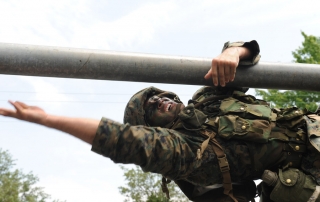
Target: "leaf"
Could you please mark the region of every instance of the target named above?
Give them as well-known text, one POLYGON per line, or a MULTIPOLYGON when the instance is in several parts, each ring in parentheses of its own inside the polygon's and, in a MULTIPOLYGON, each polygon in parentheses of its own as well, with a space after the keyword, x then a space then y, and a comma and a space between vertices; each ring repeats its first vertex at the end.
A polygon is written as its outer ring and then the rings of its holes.
POLYGON ((136 166, 130 169, 123 166, 119 167, 124 171, 124 175, 126 183, 125 186, 118 187, 120 194, 126 197, 125 201, 146 202, 167 202, 171 201, 184 202, 189 201, 187 198, 173 182, 169 183, 168 186, 171 200, 168 200, 164 194, 161 189, 161 182, 162 176, 158 174, 150 173, 146 173, 142 171, 140 167, 136 166))
MULTIPOLYGON (((51 196, 44 192, 42 187, 38 187, 34 185, 40 180, 34 174, 30 173, 26 174, 21 171, 23 170, 13 169, 14 165, 14 161, 8 151, 3 151, 0 147, 0 201, 7 202, 5 201, 16 202, 44 202, 48 200, 51 196)), ((57 199, 53 202, 59 202, 57 199)))

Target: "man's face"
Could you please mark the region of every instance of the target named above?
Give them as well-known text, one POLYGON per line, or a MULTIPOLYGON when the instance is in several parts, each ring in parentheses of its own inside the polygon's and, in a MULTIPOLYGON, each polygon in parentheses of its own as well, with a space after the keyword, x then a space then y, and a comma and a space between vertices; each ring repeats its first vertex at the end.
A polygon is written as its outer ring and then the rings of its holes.
POLYGON ((161 97, 161 98, 155 95, 155 96, 150 97, 146 102, 144 107, 146 115, 146 120, 150 126, 158 126, 163 127, 172 122, 175 120, 178 114, 184 107, 183 103, 178 103, 166 97, 161 97))

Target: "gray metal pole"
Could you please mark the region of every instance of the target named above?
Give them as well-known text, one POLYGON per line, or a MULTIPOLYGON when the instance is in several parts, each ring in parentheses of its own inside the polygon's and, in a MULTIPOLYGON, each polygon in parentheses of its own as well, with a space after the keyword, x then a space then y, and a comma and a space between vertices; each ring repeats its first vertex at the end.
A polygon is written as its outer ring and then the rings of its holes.
MULTIPOLYGON (((0 74, 71 78, 129 81, 179 84, 202 85, 212 85, 212 81, 205 80, 203 77, 210 67, 211 63, 211 58, 200 58, 144 54, 107 51, 89 50, 70 48, 51 47, 30 45, 0 43, 0 74)), ((320 65, 301 64, 291 63, 284 64, 280 63, 271 63, 261 62, 253 67, 238 67, 235 81, 227 85, 260 88, 288 89, 316 91, 320 91, 320 65)))

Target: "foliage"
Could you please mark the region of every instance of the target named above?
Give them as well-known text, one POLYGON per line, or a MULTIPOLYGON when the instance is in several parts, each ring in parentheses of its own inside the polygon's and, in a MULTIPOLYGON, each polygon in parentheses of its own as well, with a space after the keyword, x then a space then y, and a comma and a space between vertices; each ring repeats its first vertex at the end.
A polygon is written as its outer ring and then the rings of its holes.
MULTIPOLYGON (((262 90, 256 90, 256 95, 261 96, 265 100, 269 101, 272 107, 276 107, 281 108, 291 106, 296 106, 300 108, 306 108, 311 111, 316 111, 318 106, 317 105, 319 101, 320 96, 320 92, 302 91, 293 91, 291 90, 289 91, 271 90, 270 89, 266 91, 262 90)), ((320 64, 320 37, 316 37, 311 35, 307 35, 303 32, 301 32, 304 38, 304 42, 302 43, 302 47, 300 47, 294 51, 292 53, 295 60, 294 62, 301 63, 320 64)))
POLYGON ((270 101, 270 103, 271 107, 286 108, 284 107, 296 106, 300 108, 306 108, 311 111, 316 111, 317 107, 317 102, 319 102, 320 97, 320 93, 315 92, 301 91, 283 91, 272 89, 270 89, 266 91, 262 90, 256 90, 256 95, 261 96, 265 100, 270 101))
POLYGON ((35 185, 38 181, 37 177, 31 173, 26 174, 21 171, 17 169, 13 169, 14 165, 14 161, 8 151, 4 151, 0 148, 0 202, 44 202, 51 197, 47 194, 46 194, 41 187, 36 187, 35 185))
POLYGON ((302 47, 300 47, 295 51, 292 52, 294 59, 295 57, 295 62, 300 63, 319 64, 320 64, 320 37, 316 37, 312 35, 307 35, 303 32, 301 32, 304 38, 304 42, 302 43, 302 47))
POLYGON ((126 187, 119 187, 119 192, 126 197, 125 202, 133 201, 138 202, 167 202, 171 201, 180 202, 184 202, 189 201, 174 183, 174 182, 168 183, 168 187, 170 195, 170 200, 167 199, 164 193, 162 193, 161 186, 161 181, 162 177, 161 175, 147 172, 147 173, 143 172, 140 167, 136 166, 130 169, 121 166, 121 168, 124 172, 124 175, 126 183, 126 187))

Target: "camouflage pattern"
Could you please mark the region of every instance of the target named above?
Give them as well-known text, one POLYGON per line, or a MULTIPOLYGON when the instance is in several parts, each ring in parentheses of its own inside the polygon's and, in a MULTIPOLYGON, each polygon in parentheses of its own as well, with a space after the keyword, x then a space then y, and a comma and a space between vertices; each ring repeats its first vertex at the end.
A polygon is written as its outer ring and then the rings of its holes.
MULTIPOLYGON (((180 131, 157 127, 157 128, 142 126, 132 126, 126 123, 125 125, 103 118, 100 124, 95 138, 93 144, 92 151, 108 157, 116 163, 132 163, 140 166, 144 171, 159 173, 172 180, 184 179, 193 184, 204 186, 223 183, 216 156, 212 147, 208 146, 204 152, 201 159, 197 159, 197 149, 201 148, 201 145, 205 139, 198 131, 180 131)), ((255 149, 260 158, 263 165, 271 166, 282 160, 278 158, 272 158, 264 153, 266 149, 273 151, 279 147, 274 148, 267 144, 263 146, 252 143, 248 143, 236 140, 232 140, 226 141, 219 137, 217 139, 224 148, 230 165, 232 178, 234 182, 239 182, 260 177, 252 164, 250 153, 250 148, 255 149)))
MULTIPOLYGON (((160 127, 149 127, 141 125, 135 126, 128 124, 120 124, 105 118, 101 120, 96 136, 93 143, 92 151, 110 158, 116 163, 132 163, 140 166, 144 171, 158 173, 172 180, 184 180, 198 186, 205 186, 222 183, 222 178, 216 156, 210 143, 204 150, 201 158, 197 158, 197 151, 202 148, 202 144, 207 139, 201 133, 201 129, 197 128, 203 124, 209 128, 215 126, 218 133, 216 139, 224 149, 229 163, 232 181, 241 183, 260 178, 264 170, 268 169, 277 172, 279 167, 301 168, 304 172, 312 175, 320 184, 320 156, 311 145, 307 145, 309 151, 304 150, 300 153, 294 149, 297 145, 301 148, 306 145, 306 134, 297 130, 305 123, 301 117, 307 112, 294 108, 283 110, 270 110, 265 102, 257 99, 242 92, 229 89, 221 89, 214 87, 205 87, 196 92, 189 104, 179 115, 183 119, 182 124, 174 130, 160 127), (227 94, 232 95, 233 99, 227 98, 223 101, 209 101, 203 104, 196 110, 194 105, 214 94, 227 94), (191 117, 188 121, 188 116, 193 117, 198 116, 197 122, 193 123, 191 117), (222 125, 228 126, 232 125, 235 130, 229 130, 222 125), (237 117, 240 122, 234 121, 229 117, 237 117), (219 116, 218 121, 207 121, 219 116), (246 113, 239 108, 245 107, 246 113), (244 124, 247 129, 241 129, 244 124), (276 118, 278 122, 272 121, 276 118), (284 130, 285 126, 289 129, 284 130), (276 113, 276 117, 272 116, 276 113)), ((144 120, 144 110, 138 111, 142 107, 144 102, 150 95, 163 94, 172 98, 176 97, 175 93, 166 92, 152 87, 143 90, 133 96, 126 111, 124 120, 136 124, 146 124, 144 120), (133 118, 132 114, 139 114, 133 118)))
POLYGON ((132 96, 127 105, 124 114, 124 118, 123 122, 125 123, 129 123, 133 125, 147 125, 146 121, 145 120, 145 115, 144 104, 146 100, 150 97, 154 95, 158 95, 160 97, 166 97, 171 99, 177 102, 178 103, 182 103, 179 98, 176 94, 169 91, 164 91, 154 87, 149 87, 138 92, 134 95, 132 96))
MULTIPOLYGON (((170 179, 175 180, 183 179, 194 184, 204 186, 221 183, 222 179, 216 157, 212 147, 209 146, 203 151, 202 158, 197 158, 197 151, 202 145, 206 138, 202 135, 200 130, 186 130, 190 126, 190 122, 183 122, 188 124, 187 127, 175 128, 175 130, 164 128, 140 126, 133 126, 127 123, 125 125, 103 118, 100 124, 94 141, 92 150, 110 158, 117 163, 133 163, 141 166, 144 171, 159 173, 170 179)), ((232 180, 238 182, 259 178, 265 168, 273 169, 283 162, 286 156, 282 149, 283 142, 275 140, 267 144, 257 144, 253 142, 240 141, 233 138, 227 141, 223 136, 217 136, 217 140, 225 150, 230 167, 232 180), (274 158, 269 158, 271 154, 274 158)), ((155 88, 148 88, 133 96, 128 106, 141 106, 147 98, 146 93, 155 88)), ((186 111, 192 112, 196 101, 191 101, 189 105, 184 109, 182 113, 188 114, 186 111)), ((140 124, 143 120, 143 113, 139 113, 139 117, 135 116, 134 124, 141 118, 140 124)), ((134 109, 126 110, 126 115, 133 113, 134 109)), ((212 109, 208 106, 204 105, 204 108, 212 109)), ((126 121, 131 119, 125 118, 126 121)), ((211 89, 217 90, 215 87, 211 89)), ((209 92, 205 97, 209 96, 209 92)))
POLYGON ((223 48, 222 51, 222 52, 226 49, 230 47, 245 47, 251 50, 253 57, 246 60, 241 60, 239 63, 239 65, 253 65, 257 63, 260 60, 261 56, 259 55, 260 49, 258 44, 257 41, 253 40, 249 42, 237 41, 239 42, 231 42, 233 43, 227 42, 225 43, 223 48))
MULTIPOLYGON (((270 137, 271 129, 271 124, 270 122, 273 118, 271 110, 267 105, 257 104, 253 101, 245 103, 238 100, 232 97, 223 100, 220 106, 219 120, 218 123, 219 127, 218 129, 218 133, 225 138, 229 139, 233 137, 234 138, 250 141, 262 143, 267 143, 270 137)), ((241 93, 236 91, 237 95, 241 93)), ((275 115, 274 120, 275 122, 275 115)))
POLYGON ((320 134, 320 130, 319 128, 320 122, 319 124, 320 117, 317 115, 314 114, 310 115, 304 116, 305 121, 306 119, 308 132, 309 140, 310 140, 307 145, 308 153, 308 155, 303 155, 303 157, 301 167, 305 172, 312 175, 316 180, 319 186, 320 184, 320 153, 318 149, 319 149, 317 142, 320 140, 315 138, 320 134))
MULTIPOLYGON (((305 124, 303 117, 307 112, 296 108, 282 109, 270 109, 265 101, 259 100, 252 96, 243 94, 247 89, 243 88, 233 89, 217 87, 204 87, 197 91, 184 109, 179 114, 179 121, 173 127, 174 129, 146 126, 144 106, 145 101, 153 95, 164 96, 179 102, 178 96, 174 93, 151 87, 140 91, 132 97, 127 105, 124 116, 124 125, 102 117, 93 143, 92 151, 110 158, 116 163, 131 163, 141 166, 142 170, 161 174, 167 178, 177 181, 182 180, 198 186, 205 186, 222 183, 222 178, 216 155, 211 144, 203 148, 203 143, 208 139, 203 135, 202 130, 211 130, 217 134, 216 139, 223 148, 230 166, 231 181, 240 183, 259 179, 265 169, 277 172, 279 167, 285 168, 302 168, 303 172, 310 173, 320 185, 320 156, 311 145, 307 143, 305 124), (205 101, 207 97, 225 95, 230 98, 205 101), (198 157, 199 150, 204 149, 198 157)), ((248 46, 255 47, 255 41, 247 43, 226 44, 225 48, 233 46, 248 46)), ((259 50, 254 53, 254 58, 258 57, 259 50)), ((252 59, 249 65, 258 62, 252 59)))
POLYGON ((176 131, 158 127, 134 126, 128 124, 122 125, 124 124, 117 123, 105 118, 103 118, 100 123, 97 133, 93 143, 92 151, 93 151, 108 157, 116 163, 132 163, 140 166, 145 171, 153 172, 162 174, 170 179, 185 178, 190 175, 191 172, 199 167, 201 162, 195 160, 196 156, 194 152, 194 145, 202 144, 203 138, 196 137, 189 139, 184 138, 182 134, 176 131))
POLYGON ((307 127, 308 135, 310 142, 314 147, 316 149, 320 152, 320 138, 317 137, 320 137, 320 116, 313 114, 312 115, 304 116, 304 120, 305 119, 307 123, 307 127))
MULTIPOLYGON (((216 127, 218 134, 221 138, 220 144, 223 145, 222 141, 228 140, 228 142, 232 140, 244 142, 249 149, 249 153, 246 153, 248 160, 251 159, 251 179, 260 178, 260 177, 265 168, 273 169, 277 169, 279 165, 283 164, 287 158, 287 152, 283 150, 285 144, 283 140, 289 141, 289 139, 281 130, 281 135, 274 131, 275 125, 276 115, 271 110, 266 102, 244 93, 247 89, 240 88, 236 89, 218 89, 214 87, 203 87, 194 94, 192 103, 196 103, 213 95, 228 94, 232 96, 221 101, 211 101, 207 103, 203 103, 200 110, 207 114, 209 120, 204 124, 212 127, 216 127), (218 120, 215 116, 219 116, 218 120), (216 107, 211 107, 213 105, 216 107)), ((238 150, 237 153, 242 154, 238 150)))

